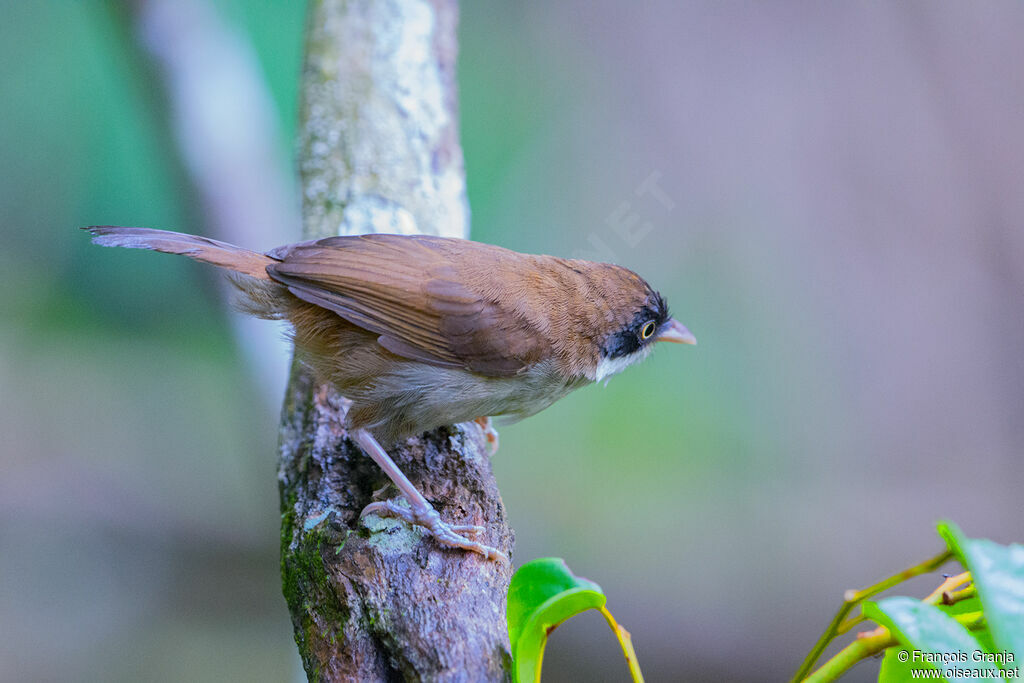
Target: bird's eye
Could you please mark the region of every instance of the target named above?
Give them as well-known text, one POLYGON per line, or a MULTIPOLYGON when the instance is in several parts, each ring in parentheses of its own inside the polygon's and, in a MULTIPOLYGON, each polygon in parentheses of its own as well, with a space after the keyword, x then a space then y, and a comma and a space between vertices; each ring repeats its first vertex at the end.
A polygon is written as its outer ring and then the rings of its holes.
POLYGON ((649 321, 645 323, 641 330, 641 339, 646 340, 653 336, 656 330, 657 326, 654 321, 649 321))

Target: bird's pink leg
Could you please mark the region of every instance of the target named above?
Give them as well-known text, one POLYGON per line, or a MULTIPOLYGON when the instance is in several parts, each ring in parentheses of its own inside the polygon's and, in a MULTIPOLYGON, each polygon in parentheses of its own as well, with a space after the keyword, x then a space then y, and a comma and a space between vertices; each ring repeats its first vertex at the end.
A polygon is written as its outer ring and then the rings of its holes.
POLYGON ((474 418, 474 422, 480 425, 487 440, 490 448, 490 455, 492 456, 496 454, 499 448, 499 435, 492 423, 492 419, 488 416, 474 418))
POLYGON ((439 514, 398 467, 372 434, 363 429, 351 431, 352 438, 381 468, 405 496, 410 505, 408 509, 392 500, 371 503, 362 511, 361 516, 368 514, 400 518, 410 524, 422 526, 443 545, 477 552, 487 557, 507 564, 509 560, 505 554, 495 548, 468 539, 461 534, 475 535, 483 532, 485 528, 474 525, 450 525, 442 521, 439 514))

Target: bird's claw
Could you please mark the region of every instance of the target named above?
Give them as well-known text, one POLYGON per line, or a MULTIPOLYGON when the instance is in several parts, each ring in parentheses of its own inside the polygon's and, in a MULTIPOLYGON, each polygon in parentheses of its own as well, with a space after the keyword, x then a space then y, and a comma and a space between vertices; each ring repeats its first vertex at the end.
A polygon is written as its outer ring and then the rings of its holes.
POLYGON ((498 561, 505 565, 509 564, 509 559, 504 553, 497 549, 467 538, 462 534, 477 536, 485 531, 484 527, 475 525, 451 525, 441 520, 439 513, 431 505, 407 507, 390 500, 370 503, 361 513, 361 517, 370 514, 401 519, 409 524, 422 527, 442 545, 476 552, 489 559, 498 561))

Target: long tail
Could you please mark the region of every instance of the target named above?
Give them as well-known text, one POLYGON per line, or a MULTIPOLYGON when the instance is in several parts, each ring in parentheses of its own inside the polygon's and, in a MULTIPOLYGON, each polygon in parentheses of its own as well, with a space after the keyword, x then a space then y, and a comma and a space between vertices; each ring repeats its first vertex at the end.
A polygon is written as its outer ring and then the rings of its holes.
POLYGON ((199 236, 147 228, 108 226, 91 226, 82 229, 88 230, 93 236, 92 242, 99 245, 155 250, 160 252, 183 255, 259 279, 270 280, 265 267, 277 261, 267 256, 226 243, 199 236))

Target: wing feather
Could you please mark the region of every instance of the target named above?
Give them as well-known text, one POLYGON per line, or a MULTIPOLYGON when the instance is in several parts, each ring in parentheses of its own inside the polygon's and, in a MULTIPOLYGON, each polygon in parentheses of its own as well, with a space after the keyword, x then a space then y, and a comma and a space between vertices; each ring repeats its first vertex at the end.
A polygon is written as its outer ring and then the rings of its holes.
POLYGON ((461 367, 488 376, 510 376, 544 358, 549 349, 531 323, 502 306, 493 285, 486 292, 478 291, 460 274, 468 268, 478 269, 489 260, 507 264, 509 251, 477 243, 423 236, 365 235, 327 238, 313 243, 305 243, 274 253, 282 261, 268 266, 267 273, 300 299, 332 311, 349 322, 377 335, 382 348, 403 357, 446 367, 461 367))

